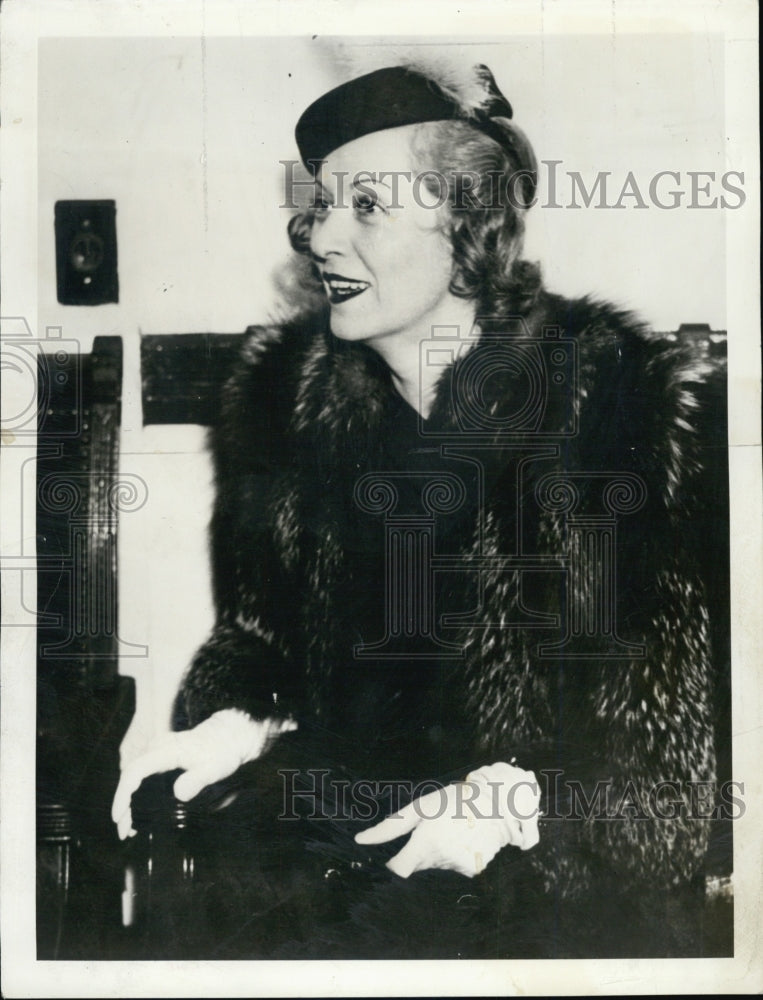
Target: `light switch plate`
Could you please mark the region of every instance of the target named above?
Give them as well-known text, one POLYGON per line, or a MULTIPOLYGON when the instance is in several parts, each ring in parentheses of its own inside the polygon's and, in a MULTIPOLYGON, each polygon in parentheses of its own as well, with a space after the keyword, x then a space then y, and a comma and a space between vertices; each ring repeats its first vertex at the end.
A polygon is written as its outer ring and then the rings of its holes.
POLYGON ((118 302, 117 244, 116 237, 116 203, 112 200, 77 200, 55 202, 55 226, 58 302, 67 305, 94 305, 118 302))

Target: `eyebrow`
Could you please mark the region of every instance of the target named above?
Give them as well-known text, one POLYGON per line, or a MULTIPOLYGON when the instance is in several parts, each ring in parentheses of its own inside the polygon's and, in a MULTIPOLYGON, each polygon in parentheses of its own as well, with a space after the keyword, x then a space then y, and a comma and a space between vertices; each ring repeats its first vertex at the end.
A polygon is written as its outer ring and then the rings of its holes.
MULTIPOLYGON (((391 193, 392 189, 390 185, 378 179, 378 174, 371 175, 370 172, 365 172, 366 176, 362 183, 378 185, 386 187, 391 193)), ((354 187, 358 187, 354 180, 351 186, 354 187)), ((360 174, 365 174, 361 170, 360 174)))
MULTIPOLYGON (((392 186, 378 179, 378 175, 372 175, 368 172, 359 171, 355 176, 364 175, 360 183, 376 185, 384 187, 391 193, 393 193, 392 186)), ((332 193, 317 177, 315 183, 327 197, 333 197, 332 193)), ((349 187, 357 189, 358 185, 354 180, 350 183, 349 187)))

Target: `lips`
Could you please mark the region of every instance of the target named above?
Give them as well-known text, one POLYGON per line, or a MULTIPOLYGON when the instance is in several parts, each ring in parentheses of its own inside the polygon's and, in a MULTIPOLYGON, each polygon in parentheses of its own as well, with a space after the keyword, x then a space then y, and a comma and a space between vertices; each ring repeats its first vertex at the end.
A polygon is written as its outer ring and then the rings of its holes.
POLYGON ((322 276, 327 292, 330 303, 333 305, 342 303, 361 294, 370 286, 369 282, 355 280, 339 274, 324 272, 322 276))

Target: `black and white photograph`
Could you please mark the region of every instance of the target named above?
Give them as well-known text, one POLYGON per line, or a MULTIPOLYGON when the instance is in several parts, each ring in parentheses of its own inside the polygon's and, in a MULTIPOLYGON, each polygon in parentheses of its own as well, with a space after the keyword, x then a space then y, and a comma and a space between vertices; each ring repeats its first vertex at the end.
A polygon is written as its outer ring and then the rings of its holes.
POLYGON ((760 991, 761 509, 757 22, 754 4, 475 4, 471 13, 448 4, 149 3, 9 3, 2 8, 3 728, 2 928, 7 996, 469 995, 760 991))

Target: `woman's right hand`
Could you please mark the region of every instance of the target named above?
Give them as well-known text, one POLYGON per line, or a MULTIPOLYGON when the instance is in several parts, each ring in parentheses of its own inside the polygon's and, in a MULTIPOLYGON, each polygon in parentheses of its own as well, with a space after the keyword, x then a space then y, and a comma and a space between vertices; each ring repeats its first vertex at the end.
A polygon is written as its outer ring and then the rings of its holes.
POLYGON ((187 801, 195 797, 207 786, 230 776, 243 764, 258 758, 279 734, 297 729, 297 724, 292 720, 268 719, 257 721, 245 713, 234 709, 226 709, 216 713, 192 729, 163 735, 147 750, 124 767, 114 797, 111 814, 121 840, 136 834, 132 826, 131 798, 144 779, 153 774, 166 772, 180 768, 185 772, 175 780, 174 793, 179 800, 187 801))

